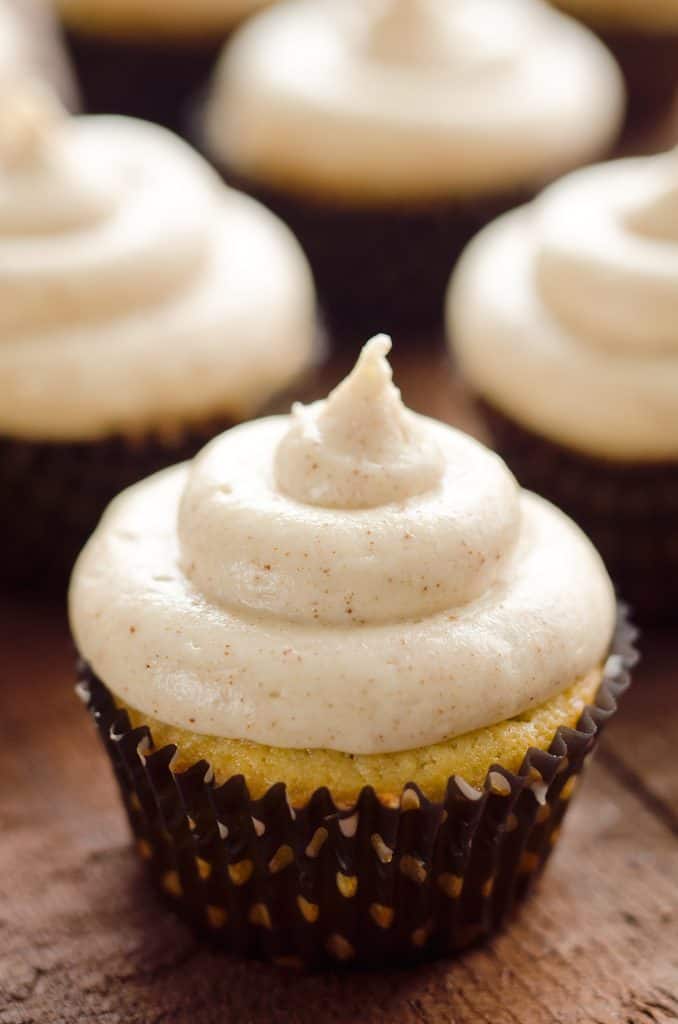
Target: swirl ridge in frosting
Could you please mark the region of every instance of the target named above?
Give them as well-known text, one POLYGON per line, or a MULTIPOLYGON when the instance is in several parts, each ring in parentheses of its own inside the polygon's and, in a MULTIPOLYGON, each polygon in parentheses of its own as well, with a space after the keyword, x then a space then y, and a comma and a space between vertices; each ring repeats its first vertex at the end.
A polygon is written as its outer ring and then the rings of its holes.
POLYGON ((662 459, 678 455, 678 220, 678 150, 648 158, 631 158, 581 170, 547 188, 533 204, 494 223, 477 237, 462 260, 450 290, 448 310, 449 331, 467 376, 480 391, 507 411, 556 440, 608 457, 662 459))
POLYGON ((8 398, 0 404, 0 430, 15 436, 81 440, 158 428, 163 424, 248 414, 296 376, 310 361, 314 339, 314 298, 309 269, 295 240, 279 221, 253 201, 225 187, 206 162, 178 138, 157 126, 123 117, 69 117, 46 88, 28 81, 4 98, 0 123, 0 389, 8 398))
POLYGON ((264 419, 237 427, 211 442, 191 464, 166 471, 129 490, 113 503, 75 568, 70 597, 71 620, 79 650, 117 695, 139 710, 197 731, 286 747, 309 747, 368 753, 415 748, 510 717, 562 690, 603 663, 616 617, 612 587, 597 555, 573 523, 542 500, 522 492, 500 459, 464 434, 404 409, 385 358, 391 343, 381 335, 367 345, 353 373, 326 399, 290 416, 264 419), (377 468, 382 459, 388 483, 379 483, 377 468), (353 474, 356 499, 350 497, 348 480, 353 474))
POLYGON ((537 287, 545 303, 588 343, 621 352, 657 353, 678 351, 678 290, 675 283, 678 264, 678 150, 641 164, 618 167, 615 174, 604 168, 554 186, 542 196, 537 205, 539 241, 536 256, 537 287))

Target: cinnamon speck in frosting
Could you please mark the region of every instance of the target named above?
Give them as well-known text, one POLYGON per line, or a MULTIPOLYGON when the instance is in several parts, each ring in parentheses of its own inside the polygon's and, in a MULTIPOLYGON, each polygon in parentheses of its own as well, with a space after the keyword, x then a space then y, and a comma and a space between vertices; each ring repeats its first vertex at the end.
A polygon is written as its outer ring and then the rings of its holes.
POLYGON ((599 557, 573 523, 543 500, 523 492, 499 458, 463 433, 405 409, 387 361, 391 340, 379 335, 366 346, 353 372, 322 402, 295 407, 291 415, 246 423, 213 440, 191 464, 175 467, 133 487, 112 504, 78 562, 70 591, 70 615, 78 649, 115 694, 124 691, 131 706, 198 732, 285 747, 335 749, 349 753, 378 753, 424 746, 515 715, 565 689, 603 663, 615 621, 615 596, 599 557), (175 579, 161 586, 154 580, 171 564, 179 566, 175 579), (144 625, 135 637, 129 636, 129 621, 144 625))

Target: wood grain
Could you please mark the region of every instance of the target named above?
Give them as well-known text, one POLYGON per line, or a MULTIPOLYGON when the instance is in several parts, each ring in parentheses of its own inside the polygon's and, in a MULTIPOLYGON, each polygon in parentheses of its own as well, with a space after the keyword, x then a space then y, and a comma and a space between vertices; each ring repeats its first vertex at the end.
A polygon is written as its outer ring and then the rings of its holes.
MULTIPOLYGON (((205 949, 148 891, 128 839, 110 773, 87 716, 72 692, 72 650, 62 608, 6 602, 0 613, 0 1024, 217 1024, 296 1024, 386 1022, 413 1024, 659 1024, 678 1021, 678 741, 678 638, 669 632, 647 635, 645 663, 613 723, 568 821, 563 839, 535 897, 503 936, 458 960, 400 972, 297 975, 259 964, 234 961, 205 949)), ((418 408, 473 429, 479 428, 440 351, 395 354, 406 399, 418 408)))

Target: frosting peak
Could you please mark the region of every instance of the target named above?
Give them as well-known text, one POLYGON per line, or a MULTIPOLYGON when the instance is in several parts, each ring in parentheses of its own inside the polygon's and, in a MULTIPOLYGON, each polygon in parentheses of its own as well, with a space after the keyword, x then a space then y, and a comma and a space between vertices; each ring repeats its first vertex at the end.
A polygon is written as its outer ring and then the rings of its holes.
MULTIPOLYGON (((521 491, 503 462, 465 434, 402 409, 385 362, 388 339, 377 338, 367 347, 355 371, 320 409, 341 420, 353 405, 359 424, 369 395, 395 418, 413 417, 421 442, 434 444, 441 457, 439 485, 406 501, 367 508, 326 508, 294 500, 278 488, 272 465, 283 441, 297 428, 298 417, 275 417, 247 423, 214 439, 194 461, 150 478, 117 498, 78 562, 71 587, 71 618, 79 650, 117 695, 140 710, 195 731, 283 747, 322 748, 361 753, 411 749, 511 717, 566 688, 604 663, 616 615, 611 583, 590 543, 565 517, 542 500, 521 491)), ((386 445, 387 458, 400 449, 396 429, 386 445)))
POLYGON ((367 37, 367 51, 370 57, 392 64, 432 67, 456 74, 483 64, 502 62, 516 55, 517 45, 514 10, 512 18, 502 19, 497 7, 489 12, 486 0, 476 0, 470 4, 464 0, 386 0, 369 27, 367 37), (487 14, 500 21, 492 32, 487 31, 487 14))
POLYGON ((513 548, 520 518, 515 481, 503 465, 466 438, 404 408, 385 359, 391 341, 380 335, 366 347, 355 369, 327 400, 304 409, 297 406, 292 416, 273 418, 233 430, 207 447, 192 465, 180 507, 179 532, 185 570, 198 588, 222 605, 245 607, 303 624, 352 625, 416 618, 466 603, 485 590, 513 548))
POLYGON ((365 509, 403 501, 430 490, 440 481, 444 467, 442 454, 435 440, 427 436, 418 419, 404 408, 398 389, 392 383, 392 371, 386 357, 391 347, 390 337, 379 335, 366 344, 353 371, 325 400, 307 407, 294 405, 291 427, 278 446, 275 465, 277 483, 284 492, 297 501, 326 508, 365 509))

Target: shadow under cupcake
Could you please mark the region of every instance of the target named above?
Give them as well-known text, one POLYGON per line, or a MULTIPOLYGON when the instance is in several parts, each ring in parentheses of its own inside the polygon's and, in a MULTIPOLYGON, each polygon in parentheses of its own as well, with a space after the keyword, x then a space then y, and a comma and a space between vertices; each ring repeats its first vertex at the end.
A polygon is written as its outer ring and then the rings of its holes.
POLYGON ((0 256, 2 260, 0 374, 0 524, 1 584, 64 588, 73 560, 108 502, 122 488, 168 464, 190 457, 216 432, 257 412, 279 391, 284 391, 313 362, 316 336, 314 296, 309 269, 294 239, 283 224, 252 200, 227 189, 200 156, 162 128, 126 118, 98 117, 68 118, 52 95, 33 84, 6 98, 0 117, 0 179, 2 183, 0 256))
POLYGON ((550 855, 583 769, 627 684, 634 659, 633 637, 601 562, 585 536, 553 506, 520 490, 501 460, 464 434, 404 409, 385 360, 390 344, 382 335, 366 347, 353 373, 323 402, 238 427, 215 439, 191 464, 170 469, 130 489, 113 503, 77 563, 70 589, 70 620, 80 656, 78 691, 94 718, 116 775, 139 852, 154 884, 181 915, 229 952, 264 957, 286 966, 401 964, 456 952, 496 931, 527 892, 550 855))
POLYGON ((586 530, 604 557, 617 587, 645 621, 673 620, 678 613, 678 273, 678 153, 619 161, 577 172, 546 190, 535 203, 501 218, 472 241, 452 280, 448 300, 448 336, 464 378, 479 400, 496 447, 523 485, 558 503, 586 530))

